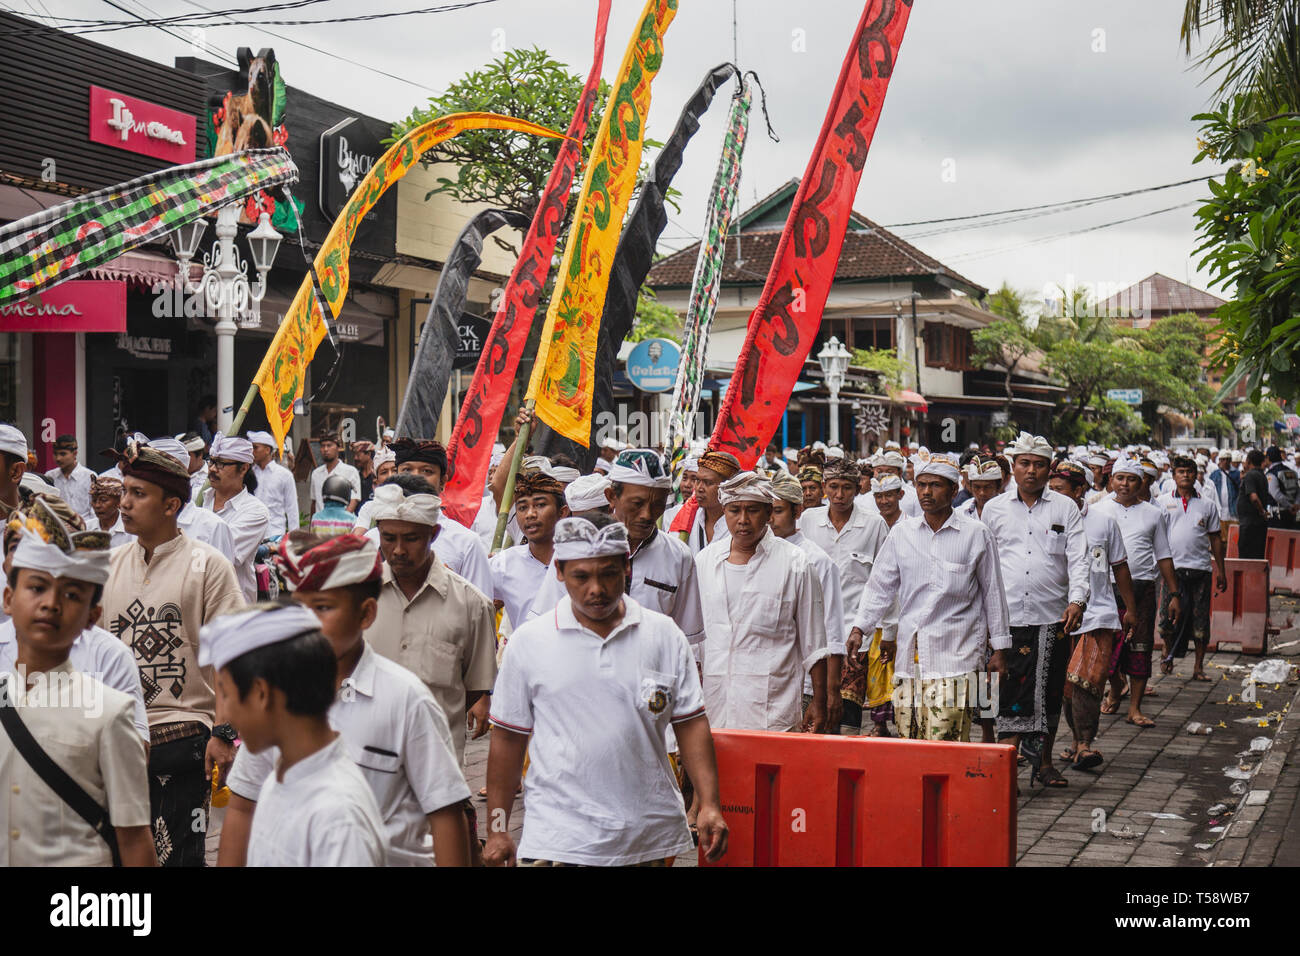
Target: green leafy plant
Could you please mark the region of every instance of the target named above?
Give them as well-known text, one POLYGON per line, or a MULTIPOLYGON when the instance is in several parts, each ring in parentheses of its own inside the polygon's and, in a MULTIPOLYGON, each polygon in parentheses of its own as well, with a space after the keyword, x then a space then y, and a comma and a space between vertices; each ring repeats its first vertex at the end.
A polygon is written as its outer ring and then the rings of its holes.
POLYGON ((852 366, 866 369, 877 373, 876 380, 885 391, 896 390, 902 387, 907 364, 899 359, 893 351, 880 349, 853 349, 852 366))

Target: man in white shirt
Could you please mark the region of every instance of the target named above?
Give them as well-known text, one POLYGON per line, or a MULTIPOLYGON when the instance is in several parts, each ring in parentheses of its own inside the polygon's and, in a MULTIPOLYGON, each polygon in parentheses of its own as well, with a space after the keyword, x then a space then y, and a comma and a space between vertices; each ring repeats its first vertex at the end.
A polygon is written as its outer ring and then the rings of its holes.
POLYGON ((740 472, 740 463, 733 454, 710 450, 700 456, 696 474, 695 497, 699 506, 688 534, 687 544, 696 555, 711 543, 726 536, 727 525, 723 516, 723 508, 718 496, 719 486, 740 472))
POLYGON ((813 693, 803 726, 818 734, 826 728, 826 658, 828 653, 823 599, 816 572, 804 551, 772 534, 769 524, 773 497, 770 481, 751 472, 741 472, 717 488, 730 536, 715 541, 696 555, 706 637, 703 655, 704 693, 714 727, 787 732, 801 727, 803 675, 811 674, 813 693))
POLYGON ((847 644, 848 655, 858 655, 866 635, 882 625, 895 604, 900 612, 896 641, 881 642, 881 654, 893 662, 900 682, 894 693, 895 718, 901 735, 912 739, 970 741, 972 710, 991 707, 984 670, 986 637, 993 650, 987 662, 988 672, 1004 674, 1011 638, 995 540, 983 523, 953 511, 951 504, 959 483, 958 465, 950 456, 936 455, 921 463, 915 476, 922 517, 903 517, 896 523, 877 556, 873 572, 862 595, 847 644))
POLYGON ((46 472, 45 476, 53 481, 55 487, 70 507, 86 521, 94 516, 90 503, 90 486, 95 473, 78 462, 78 444, 75 435, 66 434, 56 437, 53 450, 57 467, 46 472))
MULTIPOLYGON (((189 538, 204 542, 219 551, 233 566, 235 558, 234 538, 226 522, 209 510, 198 507, 195 500, 186 501, 176 519, 178 526, 189 538)), ((166 436, 148 441, 148 446, 161 452, 185 467, 188 455, 185 446, 178 440, 166 436)), ((197 486, 190 476, 192 493, 197 494, 197 486)), ((209 487, 205 496, 211 500, 212 492, 209 487)))
POLYGON ((246 434, 252 446, 253 460, 252 472, 256 479, 255 496, 267 509, 269 516, 268 536, 277 540, 284 532, 298 529, 300 521, 296 482, 292 474, 275 460, 276 445, 273 435, 263 431, 250 431, 246 434))
MULTIPOLYGON (((884 477, 890 475, 898 477, 903 484, 903 495, 900 505, 903 515, 915 517, 922 513, 918 503, 916 489, 903 478, 904 469, 912 463, 896 450, 887 450, 879 453, 872 458, 873 477, 884 477)), ((857 500, 868 513, 875 513, 876 507, 873 494, 860 494, 857 500)))
POLYGON ((1060 715, 1068 661, 1068 634, 1076 629, 1088 604, 1089 588, 1086 534, 1075 502, 1047 488, 1053 450, 1043 437, 1022 432, 1008 448, 1015 486, 985 504, 981 518, 996 540, 1009 613, 1013 643, 999 694, 999 715, 996 726, 999 740, 1022 745, 1033 772, 1031 779, 1053 788, 1069 785, 1053 765, 1052 743, 1060 715))
POLYGON ((326 433, 318 438, 323 463, 315 468, 310 474, 310 491, 312 514, 324 508, 324 502, 321 491, 325 478, 337 474, 347 478, 353 489, 353 499, 347 508, 354 513, 358 510, 361 499, 361 484, 360 475, 356 468, 342 461, 340 457, 341 447, 336 434, 326 433))
MULTIPOLYGON (((704 625, 694 561, 687 544, 659 530, 657 525, 665 506, 671 482, 666 463, 658 453, 650 449, 640 448, 621 451, 611 464, 609 485, 605 498, 614 518, 627 528, 631 550, 628 592, 640 605, 670 616, 694 646, 704 639, 704 625)), ((553 564, 532 604, 531 617, 550 610, 563 598, 564 590, 553 564)))
POLYGON ((709 861, 720 859, 727 849, 727 827, 719 807, 716 760, 695 664, 684 634, 668 617, 642 607, 625 593, 629 548, 626 529, 604 515, 565 519, 556 526, 555 555, 568 594, 550 613, 522 625, 513 636, 491 699, 493 730, 487 770, 489 835, 483 856, 489 865, 514 865, 517 852, 507 827, 527 750, 531 765, 524 780, 527 811, 517 855, 526 865, 664 866, 693 847, 684 807, 665 744, 670 725, 679 743, 682 763, 693 781, 700 807, 697 819, 700 845, 709 861))
POLYGON ((209 452, 209 471, 210 493, 205 497, 203 508, 220 517, 229 527, 234 542, 234 557, 232 561, 245 601, 251 604, 257 601, 257 582, 254 564, 258 547, 267 536, 270 520, 268 510, 250 491, 257 485, 251 474, 253 460, 251 443, 246 439, 216 433, 209 452))
MULTIPOLYGON (((827 638, 839 645, 847 635, 876 555, 888 532, 888 527, 879 514, 867 509, 857 495, 859 471, 856 461, 841 457, 828 460, 823 469, 827 505, 804 511, 800 519, 800 531, 829 555, 838 569, 844 615, 836 634, 827 638)), ((846 661, 840 689, 843 711, 840 722, 852 735, 861 731, 863 710, 866 700, 867 671, 865 662, 852 658, 846 661)))
POLYGON ((120 513, 119 507, 123 491, 123 484, 120 478, 106 478, 97 475, 91 482, 91 504, 94 515, 86 521, 86 530, 104 530, 111 535, 111 549, 133 541, 134 536, 126 532, 120 513))
POLYGON ((1082 464, 1070 461, 1056 463, 1049 482, 1050 489, 1073 500, 1080 509, 1089 548, 1090 599, 1077 631, 1071 635, 1073 647, 1067 669, 1065 717, 1074 735, 1074 744, 1059 755, 1075 770, 1090 770, 1101 764, 1103 755, 1092 746, 1098 732, 1101 700, 1121 623, 1115 597, 1119 593, 1129 607, 1135 604, 1122 534, 1111 516, 1086 504, 1085 495, 1094 482, 1091 471, 1082 464), (1112 574, 1116 585, 1111 587, 1112 574))
POLYGON ((965 466, 965 477, 972 497, 960 507, 962 513, 981 520, 984 507, 991 500, 1002 492, 1004 478, 1001 467, 995 459, 975 457, 965 466))
POLYGON ((503 607, 512 627, 517 627, 528 619, 530 609, 550 580, 548 572, 553 552, 552 540, 556 523, 569 514, 564 496, 565 484, 541 470, 518 474, 515 485, 514 502, 519 522, 526 541, 498 552, 489 559, 493 582, 493 599, 498 607, 503 607))
POLYGON ((1189 641, 1194 645, 1193 681, 1210 681, 1202 666, 1208 641, 1213 568, 1218 568, 1214 586, 1219 593, 1227 590, 1227 582, 1224 561, 1225 546, 1220 531, 1219 506, 1212 498, 1198 494, 1195 484, 1195 465, 1188 458, 1177 456, 1171 461, 1175 487, 1173 494, 1157 499, 1154 504, 1165 513, 1171 554, 1179 590, 1180 617, 1176 627, 1165 613, 1160 618, 1160 628, 1165 649, 1161 664, 1162 673, 1172 673, 1174 659, 1184 657, 1189 641))
POLYGON ((1133 459, 1121 459, 1113 466, 1111 479, 1112 495, 1089 506, 1114 517, 1123 537, 1128 557, 1136 606, 1125 606, 1125 620, 1129 633, 1121 648, 1117 667, 1111 678, 1111 691, 1102 706, 1102 713, 1116 713, 1122 694, 1122 676, 1128 675, 1131 696, 1127 722, 1143 728, 1154 726, 1155 722, 1141 713, 1140 704, 1150 676, 1156 614, 1156 579, 1162 577, 1170 595, 1166 602, 1166 610, 1176 619, 1181 610, 1177 584, 1167 532, 1167 519, 1161 509, 1139 497, 1145 485, 1143 463, 1133 459))
MULTIPOLYGON (((840 729, 844 701, 841 688, 845 650, 843 638, 847 635, 839 570, 828 553, 799 530, 798 523, 803 507, 803 492, 799 481, 787 472, 781 472, 772 478, 773 501, 770 525, 774 534, 805 551, 816 573, 822 590, 828 647, 826 701, 828 731, 833 732, 840 729)), ((812 700, 811 675, 805 675, 803 707, 806 711, 812 700)))
POLYGON ((192 500, 196 500, 199 493, 207 478, 206 456, 207 450, 207 443, 203 437, 196 432, 187 432, 175 436, 175 440, 179 442, 183 447, 187 456, 186 466, 190 474, 192 490, 192 500))

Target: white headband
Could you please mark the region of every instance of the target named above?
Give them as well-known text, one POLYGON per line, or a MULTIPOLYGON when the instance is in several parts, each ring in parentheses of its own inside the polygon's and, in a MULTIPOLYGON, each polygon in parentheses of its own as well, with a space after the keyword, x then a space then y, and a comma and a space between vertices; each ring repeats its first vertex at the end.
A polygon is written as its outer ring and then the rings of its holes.
POLYGON ((28 454, 28 445, 24 434, 14 426, 0 423, 0 452, 11 454, 26 462, 28 454))
POLYGON ((994 481, 1001 482, 1003 477, 1001 468, 996 461, 990 459, 982 462, 978 465, 973 461, 967 464, 965 468, 965 474, 968 481, 994 481))
POLYGON ((521 462, 521 471, 536 471, 548 476, 563 484, 568 484, 581 476, 577 469, 564 466, 556 466, 545 456, 527 456, 521 462))
POLYGON ((200 667, 210 666, 217 670, 224 668, 232 661, 251 651, 320 629, 320 621, 313 612, 297 603, 270 609, 256 608, 219 616, 201 628, 198 658, 200 667))
POLYGON ((890 474, 871 478, 871 487, 872 493, 880 493, 903 490, 903 484, 902 480, 899 476, 890 474))
POLYGON ((917 463, 915 469, 915 477, 919 478, 924 475, 937 475, 957 484, 960 480, 960 473, 957 461, 950 455, 943 453, 935 453, 926 460, 922 460, 917 463))
POLYGON ((617 522, 598 528, 586 518, 569 517, 556 522, 553 538, 553 559, 558 560, 580 560, 608 556, 628 556, 630 552, 626 526, 617 522))
POLYGON ((253 463, 251 442, 247 439, 234 436, 228 437, 219 432, 213 438, 209 452, 211 458, 240 463, 253 463))
POLYGON ((741 501, 752 501, 771 504, 776 497, 769 478, 750 472, 741 472, 719 485, 718 492, 719 503, 724 506, 732 502, 741 501))
POLYGON ((147 442, 148 446, 172 458, 183 466, 188 466, 190 452, 185 444, 174 438, 162 437, 147 442))
POLYGON ((185 442, 181 435, 176 435, 176 440, 180 441, 188 453, 202 453, 207 445, 201 436, 197 436, 185 442))
POLYGON ((893 467, 902 470, 905 466, 906 462, 900 452, 894 450, 890 450, 882 453, 878 453, 873 460, 873 467, 893 467))
POLYGON ((19 541, 12 560, 12 567, 46 572, 55 577, 64 577, 97 585, 105 584, 109 575, 109 549, 81 550, 69 554, 57 546, 46 542, 34 533, 24 532, 19 541))
POLYGON ((395 452, 390 448, 386 446, 376 450, 373 459, 373 464, 376 469, 381 465, 388 462, 395 462, 395 452))
POLYGON ((273 449, 277 449, 277 444, 274 438, 270 433, 263 431, 250 431, 246 433, 247 441, 253 444, 263 444, 273 449))
POLYGON ((439 497, 433 494, 419 493, 407 496, 401 487, 391 482, 374 488, 373 502, 375 506, 372 512, 373 520, 377 522, 384 520, 401 520, 432 527, 438 525, 441 509, 439 497))
POLYGON ((1021 431, 1015 441, 1005 448, 1005 454, 1014 459, 1017 455, 1027 454, 1045 458, 1050 462, 1054 456, 1052 446, 1041 436, 1033 436, 1027 432, 1021 431))
POLYGON ((1129 458, 1117 460, 1112 469, 1112 476, 1127 474, 1142 477, 1145 472, 1140 462, 1135 459, 1129 458))
POLYGON ((610 480, 603 476, 594 474, 579 477, 565 488, 565 500, 571 512, 589 511, 609 507, 609 502, 604 492, 611 486, 610 480))
POLYGON ((637 448, 623 450, 611 465, 608 476, 611 483, 627 484, 656 489, 670 489, 672 485, 671 475, 663 459, 651 449, 637 448))

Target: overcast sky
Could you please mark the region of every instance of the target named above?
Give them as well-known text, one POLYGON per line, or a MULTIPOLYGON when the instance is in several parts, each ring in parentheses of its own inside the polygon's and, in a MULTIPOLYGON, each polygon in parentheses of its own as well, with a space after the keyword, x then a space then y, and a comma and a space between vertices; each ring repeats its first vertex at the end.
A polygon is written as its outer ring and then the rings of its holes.
MULTIPOLYGON (((1184 0, 995 0, 916 0, 854 208, 882 225, 965 215, 1155 186, 1217 171, 1204 163, 1194 167, 1196 126, 1189 117, 1209 107, 1209 90, 1183 53, 1178 34, 1184 0)), ((238 46, 274 47, 287 83, 381 119, 395 120, 448 83, 499 55, 493 49, 539 45, 583 75, 590 61, 596 0, 496 0, 471 9, 358 23, 268 27, 278 38, 251 27, 208 28, 200 39, 210 47, 232 55, 238 46), (394 79, 290 42, 295 40, 401 78, 394 79)), ((1208 276, 1196 272, 1194 206, 1080 235, 1048 238, 1196 200, 1208 194, 1204 184, 1194 184, 1010 224, 914 238, 925 226, 894 230, 957 272, 991 289, 1005 280, 1036 295, 1051 282, 1091 283, 1110 290, 1157 271, 1208 289, 1208 276)), ((862 5, 856 0, 737 0, 739 63, 759 73, 780 144, 769 141, 756 108, 743 164, 742 207, 803 172, 862 5)), ((664 67, 655 83, 648 133, 662 139, 708 68, 733 57, 731 0, 683 0, 667 34, 664 67)), ((684 194, 660 245, 665 251, 690 243, 699 231, 720 145, 726 99, 718 99, 693 141, 675 183, 684 194)), ((296 10, 256 16, 261 19, 307 19, 433 6, 437 0, 322 0, 296 10)), ((190 44, 145 27, 92 37, 161 62, 192 53, 190 44)), ((0 5, 26 15, 47 9, 63 17, 126 19, 126 15, 98 0, 0 0, 0 5)), ((644 2, 614 0, 603 69, 611 79, 644 2)), ((180 0, 115 0, 148 16, 195 12, 198 5, 180 0)), ((255 6, 252 0, 228 0, 227 8, 255 6)))

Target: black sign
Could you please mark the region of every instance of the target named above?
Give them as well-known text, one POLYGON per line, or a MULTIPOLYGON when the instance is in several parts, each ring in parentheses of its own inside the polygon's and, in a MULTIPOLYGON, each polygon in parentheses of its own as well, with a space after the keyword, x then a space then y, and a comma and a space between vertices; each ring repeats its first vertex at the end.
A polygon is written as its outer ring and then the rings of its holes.
POLYGON ((458 325, 459 341, 455 358, 453 362, 453 369, 475 368, 487 339, 491 326, 491 320, 468 313, 462 313, 458 325))
MULTIPOLYGON (((322 133, 320 137, 320 163, 319 196, 320 207, 328 220, 334 220, 340 215, 353 190, 385 151, 378 137, 369 132, 355 117, 349 117, 322 133)), ((376 209, 372 208, 362 220, 369 223, 376 218, 376 209)))

